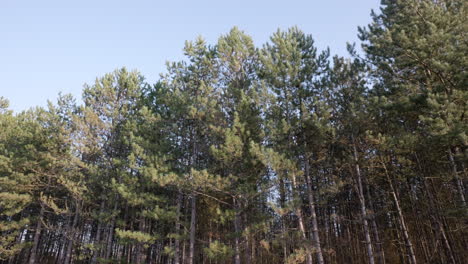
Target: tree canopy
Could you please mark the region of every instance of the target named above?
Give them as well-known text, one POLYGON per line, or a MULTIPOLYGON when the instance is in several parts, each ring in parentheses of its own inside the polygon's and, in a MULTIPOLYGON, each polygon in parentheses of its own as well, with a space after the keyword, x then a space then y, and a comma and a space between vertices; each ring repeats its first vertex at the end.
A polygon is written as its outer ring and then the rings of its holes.
POLYGON ((81 103, 70 95, 61 95, 46 108, 35 107, 17 114, 10 110, 8 100, 0 96, 0 263, 172 263, 177 264, 210 263, 411 263, 465 263, 468 257, 466 190, 468 157, 467 22, 468 2, 459 0, 383 0, 379 13, 371 12, 372 23, 359 29, 362 50, 350 43, 348 57, 333 56, 328 49, 318 50, 312 36, 295 27, 274 32, 267 43, 257 47, 249 35, 236 26, 211 45, 201 37, 185 43, 183 60, 167 63, 167 70, 156 83, 148 83, 139 72, 120 68, 84 86, 81 103))

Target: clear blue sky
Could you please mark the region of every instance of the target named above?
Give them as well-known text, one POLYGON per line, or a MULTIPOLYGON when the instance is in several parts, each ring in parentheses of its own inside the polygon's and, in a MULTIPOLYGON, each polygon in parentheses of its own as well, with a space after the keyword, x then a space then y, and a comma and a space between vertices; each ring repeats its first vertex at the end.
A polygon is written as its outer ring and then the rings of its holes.
POLYGON ((150 82, 154 82, 165 69, 165 62, 183 59, 182 49, 185 40, 192 40, 201 34, 209 43, 214 44, 219 35, 227 33, 231 27, 237 26, 253 37, 256 44, 261 45, 267 41, 272 32, 279 28, 284 29, 296 25, 307 33, 312 34, 319 49, 330 47, 332 54, 346 55, 345 42, 357 42, 357 27, 367 25, 370 21, 370 9, 378 10, 380 0, 290 0, 284 1, 268 0, 237 0, 231 1, 213 0, 173 1, 111 0, 83 0, 75 1, 55 0, 0 0, 0 95, 10 100, 11 110, 20 111, 36 105, 45 106, 48 99, 55 101, 59 92, 70 93, 79 98, 84 83, 93 83, 96 77, 120 67, 125 66, 130 69, 138 69, 150 82))

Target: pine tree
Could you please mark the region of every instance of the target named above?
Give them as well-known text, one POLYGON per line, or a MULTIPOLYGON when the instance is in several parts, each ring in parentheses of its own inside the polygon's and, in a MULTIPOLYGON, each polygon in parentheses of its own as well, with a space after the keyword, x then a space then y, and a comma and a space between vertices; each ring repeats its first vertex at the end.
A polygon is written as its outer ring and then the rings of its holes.
POLYGON ((112 248, 115 242, 114 232, 117 225, 117 216, 124 212, 118 209, 125 207, 127 202, 131 204, 133 196, 123 187, 138 177, 132 167, 133 160, 128 158, 132 152, 132 144, 128 140, 134 129, 133 118, 139 111, 143 78, 136 72, 128 72, 124 67, 97 80, 93 86, 86 86, 83 92, 84 105, 81 111, 81 115, 77 122, 83 137, 81 155, 90 166, 91 170, 90 188, 93 194, 98 194, 92 199, 99 202, 99 210, 96 214, 98 224, 95 239, 95 251, 93 255, 93 263, 100 256, 106 259, 111 258, 115 253, 112 248))
POLYGON ((261 90, 255 74, 256 63, 258 63, 256 51, 251 38, 237 28, 233 28, 227 35, 221 37, 218 41, 217 49, 219 60, 221 90, 222 94, 221 102, 224 115, 220 117, 226 121, 221 121, 213 128, 216 133, 220 134, 221 139, 220 144, 212 146, 213 155, 218 162, 219 167, 215 170, 227 180, 224 192, 229 194, 232 200, 231 205, 234 211, 234 234, 235 238, 234 249, 234 260, 235 264, 244 263, 251 263, 251 244, 255 243, 249 234, 250 227, 263 219, 259 215, 249 214, 245 212, 250 208, 255 208, 255 203, 263 196, 265 181, 265 168, 261 161, 256 155, 254 149, 261 145, 264 135, 262 126, 260 96, 261 90), (244 257, 241 256, 241 251, 244 251, 244 257))
POLYGON ((32 201, 33 197, 29 194, 28 189, 25 185, 28 181, 27 175, 17 171, 18 161, 17 154, 20 150, 16 146, 20 146, 26 140, 27 131, 21 129, 24 125, 20 126, 21 122, 19 117, 14 116, 8 108, 9 102, 2 97, 0 100, 1 105, 0 116, 0 124, 2 132, 0 136, 1 153, 0 156, 0 169, 1 173, 0 184, 0 206, 1 210, 0 221, 1 231, 0 246, 0 259, 2 260, 10 258, 19 253, 25 245, 18 242, 20 234, 25 226, 29 224, 31 220, 31 216, 20 215, 28 206, 32 201))
POLYGON ((449 175, 454 178, 455 185, 457 189, 461 206, 466 207, 463 182, 459 176, 460 172, 456 165, 454 154, 466 148, 466 103, 467 93, 465 88, 466 76, 463 71, 467 64, 466 59, 467 45, 464 44, 463 35, 466 25, 467 5, 465 1, 389 1, 384 3, 384 7, 380 15, 373 14, 374 22, 366 29, 361 29, 360 38, 365 41, 363 46, 370 62, 382 83, 378 92, 389 104, 399 107, 405 122, 419 122, 408 126, 413 126, 426 136, 429 142, 425 143, 437 152, 444 151, 450 164, 449 175))
MULTIPOLYGON (((454 263, 458 262, 453 240, 454 234, 450 234, 446 227, 448 213, 453 216, 451 225, 459 225, 460 216, 466 213, 466 205, 464 194, 464 184, 460 175, 466 175, 460 169, 465 162, 460 150, 466 149, 466 76, 463 70, 466 66, 466 46, 463 42, 463 34, 466 23, 466 1, 384 1, 381 15, 373 14, 373 23, 367 28, 360 29, 360 37, 364 42, 363 47, 374 82, 373 93, 376 97, 376 117, 386 130, 377 129, 384 137, 388 155, 386 168, 393 165, 390 171, 406 171, 405 180, 410 181, 412 207, 422 206, 435 230, 431 231, 419 230, 421 236, 427 232, 436 232, 439 239, 434 240, 428 234, 429 243, 434 250, 439 245, 443 245, 445 256, 439 256, 440 261, 454 263), (441 210, 440 193, 457 194, 457 198, 443 201, 445 209, 441 210), (417 196, 420 188, 428 204, 421 204, 417 196), (444 184, 449 178, 453 179, 453 189, 444 184), (441 184, 435 187, 434 178, 441 184), (438 176, 445 175, 446 180, 438 176), (457 203, 449 202, 457 199, 457 203)), ((418 253, 413 250, 408 236, 404 234, 411 262, 416 263, 418 253)), ((424 246, 415 245, 421 248, 427 261, 428 253, 424 246)))
POLYGON ((33 231, 29 257, 29 263, 36 263, 39 240, 41 234, 46 227, 48 232, 53 226, 55 218, 70 212, 67 209, 67 199, 75 203, 84 189, 79 183, 81 178, 80 163, 73 157, 70 130, 67 122, 54 105, 50 104, 48 110, 38 108, 13 116, 10 111, 2 114, 2 118, 6 133, 2 139, 4 146, 4 152, 1 156, 5 158, 2 176, 2 193, 5 197, 2 213, 9 219, 14 219, 21 216, 16 223, 10 220, 3 224, 6 234, 13 235, 15 244, 11 249, 7 246, 13 242, 11 235, 5 237, 5 257, 15 253, 27 244, 17 242, 23 239, 25 227, 30 226, 33 231))
MULTIPOLYGON (((170 137, 172 157, 175 161, 173 165, 179 177, 178 192, 185 191, 191 201, 188 263, 193 263, 197 261, 196 252, 197 220, 197 201, 198 195, 203 193, 208 184, 214 177, 208 173, 207 169, 213 159, 209 149, 213 139, 210 132, 210 125, 214 123, 220 113, 218 103, 218 93, 215 88, 218 74, 218 70, 214 63, 216 54, 215 49, 207 45, 201 37, 193 42, 187 42, 184 49, 187 61, 176 62, 168 65, 168 73, 157 87, 155 93, 161 96, 155 100, 160 104, 157 108, 166 119, 170 127, 168 131, 170 137)), ((180 259, 180 255, 176 255, 175 259, 180 259)), ((177 247, 174 252, 181 252, 177 247)), ((181 200, 181 196, 177 200, 181 200)))
MULTIPOLYGON (((319 98, 317 80, 326 68, 328 51, 318 54, 311 36, 305 34, 297 28, 292 28, 285 32, 279 30, 271 38, 271 44, 267 44, 262 50, 260 58, 262 63, 261 76, 265 81, 274 94, 274 100, 268 114, 271 132, 270 143, 279 154, 290 160, 284 162, 293 164, 281 167, 281 171, 275 171, 279 174, 280 206, 284 208, 286 196, 285 182, 290 180, 293 206, 295 213, 298 218, 299 229, 303 240, 307 241, 307 234, 300 195, 301 189, 300 174, 305 175, 302 180, 310 184, 307 189, 309 193, 312 216, 316 215, 315 202, 313 198, 313 187, 309 182, 308 168, 305 172, 309 158, 300 142, 306 143, 302 136, 301 130, 308 111, 312 111, 314 100, 319 98), (307 157, 304 165, 293 165, 295 160, 305 160, 300 156, 307 157)), ((313 239, 313 247, 317 255, 317 262, 324 263, 316 219, 312 219, 313 239)), ((307 263, 312 263, 310 247, 306 245, 307 251, 307 263)), ((285 259, 288 253, 284 248, 285 259)), ((283 232, 287 231, 284 226, 283 232)))

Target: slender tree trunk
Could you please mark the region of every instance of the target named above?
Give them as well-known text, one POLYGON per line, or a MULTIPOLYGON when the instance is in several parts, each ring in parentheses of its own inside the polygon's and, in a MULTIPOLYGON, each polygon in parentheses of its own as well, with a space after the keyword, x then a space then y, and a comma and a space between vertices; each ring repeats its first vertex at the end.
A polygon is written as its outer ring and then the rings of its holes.
MULTIPOLYGON (((251 245, 253 248, 253 243, 251 243, 251 235, 249 231, 248 234, 245 238, 245 249, 244 254, 245 264, 251 264, 252 260, 252 255, 253 249, 252 251, 251 245)), ((248 225, 247 214, 248 213, 244 213, 243 216, 244 229, 245 227, 246 229, 246 225, 248 225)), ((247 206, 246 204, 244 208, 248 207, 247 206)))
POLYGON ((132 253, 134 245, 133 244, 129 244, 131 245, 128 245, 128 251, 126 257, 126 261, 127 263, 131 263, 132 257, 132 253))
MULTIPOLYGON (((395 228, 394 231, 395 238, 394 240, 398 241, 398 243, 396 245, 397 250, 400 262, 401 263, 406 263, 405 250, 402 246, 402 242, 401 244, 399 241, 403 240, 401 238, 401 228, 395 228)), ((401 225, 396 217, 392 215, 393 222, 395 223, 395 226, 401 226, 401 225), (396 219, 393 219, 394 218, 396 219)))
MULTIPOLYGON (((66 251, 67 247, 67 234, 68 230, 64 230, 64 234, 59 245, 59 252, 58 256, 57 263, 61 264, 61 263, 65 262, 66 251)), ((71 226, 72 220, 70 217, 67 224, 67 227, 71 226)))
POLYGON ((176 231, 176 236, 174 246, 174 264, 180 264, 180 237, 179 239, 181 226, 180 220, 181 208, 182 198, 182 194, 180 190, 178 190, 177 199, 177 206, 176 225, 175 227, 176 231))
POLYGON ((439 228, 444 242, 444 246, 445 246, 448 252, 449 258, 451 262, 451 263, 456 264, 456 263, 452 248, 447 237, 447 235, 442 225, 439 225, 439 228))
POLYGON ((370 264, 375 264, 372 244, 367 217, 368 219, 367 212, 367 211, 365 203, 365 199, 363 193, 362 177, 360 169, 358 162, 358 157, 356 145, 353 137, 353 154, 357 179, 358 195, 360 203, 360 208, 363 225, 365 236, 367 253, 369 261, 370 264))
POLYGON ((181 261, 182 259, 181 263, 184 264, 186 263, 186 240, 184 240, 182 244, 182 257, 181 261))
POLYGON ((461 203, 463 207, 466 207, 466 202, 464 194, 464 189, 463 184, 458 174, 457 166, 455 160, 453 156, 452 150, 449 147, 448 149, 448 153, 454 179, 455 182, 457 187, 461 203))
POLYGON ((108 232, 106 242, 106 248, 104 256, 104 259, 109 260, 112 254, 113 235, 115 222, 115 219, 113 219, 112 218, 111 223, 108 228, 108 232))
MULTIPOLYGON (((135 263, 139 264, 142 263, 142 257, 143 243, 140 242, 136 244, 135 251, 135 263)), ((145 218, 142 216, 141 215, 138 226, 138 231, 143 232, 145 232, 145 218)))
MULTIPOLYGON (((304 143, 303 148, 304 146, 304 177, 306 181, 308 198, 309 200, 309 205, 311 213, 312 231, 312 239, 313 243, 312 244, 313 248, 317 254, 317 264, 323 264, 324 260, 322 252, 319 232, 318 225, 316 209, 315 201, 314 196, 314 192, 311 178, 310 177, 310 171, 309 156, 307 152, 308 147, 306 137, 304 131, 302 134, 302 139, 304 143)), ((303 119, 304 117, 302 107, 300 107, 300 125, 303 129, 303 119)), ((307 263, 312 263, 312 256, 310 255, 310 251, 308 251, 308 257, 307 263)), ((302 98, 300 98, 300 103, 302 106, 302 98)))
MULTIPOLYGON (((107 239, 107 243, 105 255, 105 259, 108 260, 109 260, 112 255, 113 236, 114 232, 115 222, 115 216, 113 216, 109 227, 107 239)), ((117 209, 117 201, 114 202, 114 207, 113 211, 116 211, 117 209)))
MULTIPOLYGON (((190 222, 189 249, 189 253, 188 264, 194 264, 195 250, 196 228, 196 215, 197 211, 196 204, 197 206, 196 200, 197 198, 195 192, 192 192, 191 203, 191 217, 190 222)), ((194 168, 198 168, 198 158, 197 160, 198 146, 197 142, 198 138, 198 134, 197 132, 196 126, 192 128, 191 139, 190 141, 192 144, 190 160, 189 162, 190 166, 190 179, 193 179, 192 170, 194 168)))
MULTIPOLYGON (((297 181, 295 173, 292 173, 292 190, 294 199, 298 202, 297 208, 295 209, 297 217, 298 217, 299 227, 300 233, 301 231, 302 239, 307 242, 306 230, 304 222, 304 220, 301 207, 302 203, 300 202, 301 198, 297 194, 297 181)), ((307 247, 306 250, 306 263, 308 264, 312 264, 312 259, 311 252, 309 247, 307 247)))
MULTIPOLYGON (((93 255, 91 260, 91 264, 95 264, 97 261, 97 257, 99 256, 100 248, 101 236, 102 222, 100 219, 96 219, 98 220, 96 235, 93 246, 94 246, 93 249, 94 250, 93 255)), ((99 215, 101 215, 103 213, 104 209, 104 200, 102 200, 100 206, 99 215)))
POLYGON ((194 262, 195 243, 196 227, 196 197, 195 193, 192 194, 191 205, 191 212, 190 231, 190 236, 189 255, 188 264, 193 264, 194 262))
POLYGON ((47 232, 48 234, 44 240, 43 243, 44 246, 41 248, 43 248, 41 254, 42 256, 46 256, 47 260, 45 261, 49 262, 52 258, 51 259, 52 254, 49 255, 51 249, 53 244, 53 242, 55 239, 55 237, 53 233, 51 232, 47 232))
POLYGON ((382 163, 385 173, 387 180, 390 186, 390 188, 395 205, 397 209, 398 216, 400 221, 401 227, 406 244, 409 257, 410 261, 411 264, 417 264, 416 256, 415 253, 412 242, 411 241, 405 219, 404 218, 395 189, 392 182, 387 169, 384 163, 382 161, 382 163))
POLYGON ((44 212, 44 210, 42 206, 41 207, 38 220, 36 225, 33 242, 33 246, 32 246, 29 260, 29 264, 35 264, 36 262, 36 255, 39 242, 40 235, 42 230, 42 220, 44 212))
POLYGON ((310 175, 310 169, 309 160, 306 154, 305 161, 305 176, 307 183, 307 190, 309 202, 309 205, 311 213, 312 230, 313 240, 313 246, 317 255, 317 264, 324 264, 324 260, 322 251, 321 246, 319 231, 317 218, 315 201, 314 196, 314 192, 310 175))
POLYGON ((239 264, 241 263, 240 254, 240 238, 239 236, 241 232, 241 226, 240 228, 241 223, 240 215, 240 210, 239 201, 235 198, 234 197, 235 215, 234 221, 235 233, 235 264, 239 264))
MULTIPOLYGON (((23 231, 21 231, 17 237, 16 242, 16 243, 18 246, 21 242, 23 235, 23 231)), ((8 263, 8 264, 12 264, 15 263, 15 259, 18 257, 18 253, 17 255, 14 255, 9 258, 8 263)), ((21 216, 23 217, 23 212, 21 216)))
POLYGON ((372 228, 373 238, 375 241, 376 248, 377 254, 377 260, 379 264, 385 264, 385 255, 382 244, 380 240, 379 231, 378 233, 378 228, 375 217, 375 211, 373 203, 371 198, 371 194, 369 185, 370 185, 366 178, 367 177, 363 177, 364 182, 366 187, 366 191, 368 203, 370 209, 372 213, 369 215, 371 228, 372 228))
MULTIPOLYGON (((441 234, 442 238, 442 242, 444 246, 446 253, 448 259, 450 259, 451 263, 456 263, 450 244, 447 237, 442 223, 441 218, 438 212, 438 203, 436 199, 431 191, 428 183, 426 177, 423 176, 422 179, 426 192, 429 202, 429 207, 431 218, 433 223, 436 227, 435 231, 441 234)), ((420 162, 417 154, 415 154, 416 160, 420 171, 424 174, 424 171, 421 162, 420 162)))
POLYGON ((75 228, 78 222, 78 219, 80 210, 80 206, 79 201, 76 205, 75 213, 73 217, 73 221, 71 225, 70 226, 70 230, 69 235, 66 252, 64 264, 69 264, 71 260, 72 254, 73 245, 75 237, 76 232, 75 228))
MULTIPOLYGON (((442 217, 439 215, 438 210, 438 202, 436 197, 432 197, 430 200, 434 201, 434 204, 430 206, 436 209, 431 214, 436 223, 437 231, 440 232, 442 239, 443 244, 446 251, 447 258, 450 259, 450 263, 456 264, 454 263, 456 263, 452 248, 451 246, 444 227, 442 217)), ((429 195, 432 196, 432 193, 429 193, 429 190, 427 185, 427 181, 425 180, 426 187, 429 195)), ((432 181, 432 186, 434 190, 436 190, 435 189, 432 181)))
MULTIPOLYGON (((287 236, 286 231, 287 233, 286 222, 286 217, 283 215, 281 215, 281 236, 283 248, 283 255, 284 263, 288 262, 287 261, 288 254, 286 236, 287 236)), ((280 195, 280 207, 283 208, 285 207, 286 200, 285 185, 284 180, 280 179, 279 183, 280 195)))

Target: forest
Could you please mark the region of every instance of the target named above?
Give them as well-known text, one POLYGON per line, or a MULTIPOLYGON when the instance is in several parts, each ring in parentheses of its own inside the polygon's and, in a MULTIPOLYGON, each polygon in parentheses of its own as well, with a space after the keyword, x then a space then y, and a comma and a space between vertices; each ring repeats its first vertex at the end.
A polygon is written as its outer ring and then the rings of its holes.
POLYGON ((167 69, 155 83, 148 83, 138 71, 121 68, 97 78, 94 83, 85 86, 80 100, 64 93, 46 107, 37 107, 17 113, 9 109, 8 99, 0 97, 0 264, 143 263, 191 264, 330 263, 445 263, 462 264, 468 261, 468 213, 466 201, 468 175, 468 73, 468 2, 463 0, 383 0, 379 11, 371 12, 371 24, 358 28, 359 44, 348 44, 349 57, 331 55, 329 49, 318 50, 312 36, 295 27, 275 31, 267 43, 257 47, 249 35, 236 26, 211 45, 201 37, 185 43, 183 61, 167 62, 167 69))

